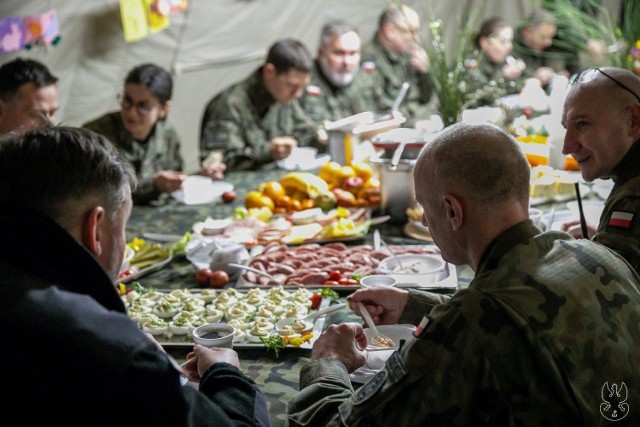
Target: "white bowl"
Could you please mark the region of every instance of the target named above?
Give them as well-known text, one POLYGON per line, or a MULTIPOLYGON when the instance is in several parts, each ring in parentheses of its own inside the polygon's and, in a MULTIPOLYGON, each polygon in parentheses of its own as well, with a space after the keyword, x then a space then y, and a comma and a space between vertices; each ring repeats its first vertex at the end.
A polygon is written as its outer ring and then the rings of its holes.
MULTIPOLYGON (((396 345, 400 345, 401 340, 408 342, 414 339, 413 332, 415 331, 416 327, 412 325, 401 325, 396 324, 392 325, 382 325, 376 326, 379 333, 384 335, 393 340, 396 345)), ((387 360, 395 350, 385 350, 381 351, 372 351, 368 352, 366 365, 371 369, 381 369, 387 360)), ((366 328, 364 331, 367 337, 368 343, 370 346, 375 334, 370 328, 366 328)))
POLYGON ((195 343, 210 348, 215 347, 232 348, 235 331, 234 327, 225 323, 208 323, 195 328, 192 332, 192 336, 195 343))
POLYGON ((391 276, 374 274, 375 275, 369 275, 364 277, 360 279, 360 286, 367 288, 381 286, 392 287, 396 285, 397 283, 396 279, 391 276))
POLYGON ((400 261, 401 265, 399 266, 395 258, 391 256, 384 259, 378 265, 377 272, 383 275, 390 276, 396 280, 398 284, 414 284, 419 286, 437 281, 441 273, 444 269, 446 265, 444 261, 441 257, 424 254, 404 254, 395 256, 400 261))

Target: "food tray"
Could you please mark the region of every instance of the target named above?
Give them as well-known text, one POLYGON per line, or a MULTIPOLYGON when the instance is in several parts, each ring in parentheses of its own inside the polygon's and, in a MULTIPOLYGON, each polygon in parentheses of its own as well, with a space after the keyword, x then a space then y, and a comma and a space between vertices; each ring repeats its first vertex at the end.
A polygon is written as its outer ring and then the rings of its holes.
POLYGON ((155 263, 133 274, 131 274, 117 280, 118 283, 123 283, 125 284, 139 279, 161 269, 172 261, 173 257, 170 252, 166 258, 155 263))
MULTIPOLYGON (((194 343, 191 337, 190 333, 183 335, 169 335, 165 334, 153 335, 157 342, 164 347, 170 348, 179 347, 192 347, 194 343)), ((326 315, 322 315, 313 321, 313 326, 312 330, 313 338, 298 347, 291 346, 287 346, 286 349, 298 348, 310 350, 315 339, 320 335, 323 330, 326 315)), ((266 349, 265 345, 261 343, 253 343, 246 341, 234 342, 233 349, 266 349)), ((183 290, 178 291, 201 299, 202 290, 193 289, 183 290)), ((333 301, 329 298, 323 298, 319 307, 320 308, 328 307, 333 301)), ((167 290, 157 290, 163 294, 169 294, 173 291, 167 290)), ((217 291, 217 298, 228 289, 217 291)), ((246 296, 247 291, 237 291, 238 294, 246 296)), ((225 323, 224 317, 220 322, 225 323)), ((293 294, 292 290, 286 293, 293 294)), ((236 291, 233 288, 232 292, 236 291)))
MULTIPOLYGON (((530 198, 530 205, 535 206, 555 202, 564 202, 577 199, 575 192, 573 193, 559 194, 548 197, 534 197, 530 198)), ((579 185, 581 196, 582 198, 592 191, 589 186, 582 184, 579 185)))
MULTIPOLYGON (((230 227, 238 226, 244 220, 218 219, 208 218, 203 221, 199 221, 193 224, 193 240, 201 240, 206 243, 216 240, 227 239, 251 247, 257 244, 265 244, 272 241, 284 243, 293 246, 310 243, 353 242, 364 240, 371 225, 376 225, 388 220, 388 217, 371 218, 371 208, 349 208, 350 214, 355 216, 354 225, 365 225, 361 233, 330 238, 306 237, 303 232, 300 239, 289 240, 295 226, 291 224, 291 219, 287 220, 288 215, 277 214, 272 217, 270 221, 261 223, 266 227, 260 234, 250 236, 244 233, 227 235, 223 237, 230 227), (202 234, 207 221, 219 222, 225 226, 216 227, 208 234, 202 234), (284 221, 286 228, 282 229, 277 225, 284 221), (268 235, 270 227, 273 231, 273 235, 268 235)), ((318 224, 318 222, 313 222, 305 225, 318 224)))
MULTIPOLYGON (((455 291, 458 285, 456 269, 453 264, 445 263, 445 266, 439 274, 435 276, 433 282, 420 284, 416 283, 399 283, 395 286, 405 288, 417 288, 448 291, 455 291)), ((283 285, 283 289, 297 289, 301 287, 308 288, 328 288, 340 291, 353 291, 359 289, 361 285, 325 285, 322 283, 310 283, 303 285, 283 285)), ((235 287, 238 289, 248 289, 255 288, 268 289, 271 285, 262 285, 250 282, 245 279, 244 274, 239 274, 235 287)), ((425 253, 429 253, 438 256, 435 252, 438 249, 432 245, 408 245, 401 247, 411 250, 412 248, 419 249, 424 249, 425 253)), ((248 265, 255 257, 260 255, 259 253, 247 262, 248 265)), ((349 250, 354 247, 348 247, 349 250)))

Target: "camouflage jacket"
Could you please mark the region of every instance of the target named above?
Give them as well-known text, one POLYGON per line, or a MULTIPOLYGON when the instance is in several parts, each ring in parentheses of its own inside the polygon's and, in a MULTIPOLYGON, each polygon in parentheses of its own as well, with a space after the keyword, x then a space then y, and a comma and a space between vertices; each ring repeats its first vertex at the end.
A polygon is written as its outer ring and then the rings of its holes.
POLYGON ((310 82, 299 101, 300 105, 309 117, 313 119, 318 126, 322 125, 325 121, 335 121, 356 114, 367 111, 375 113, 381 112, 385 108, 377 86, 373 82, 371 75, 362 71, 356 74, 352 83, 344 87, 338 87, 334 85, 325 77, 317 61, 312 72, 310 82))
POLYGON ((513 55, 521 59, 526 63, 526 68, 522 76, 524 79, 533 77, 536 70, 541 67, 549 67, 558 72, 566 69, 568 58, 568 53, 561 51, 553 46, 541 51, 534 51, 525 44, 521 30, 516 30, 514 34, 513 47, 513 55))
POLYGON ((227 88, 210 101, 205 109, 201 129, 200 155, 203 160, 213 151, 223 152, 225 162, 230 170, 239 170, 256 169, 273 161, 269 147, 270 139, 281 136, 291 136, 297 139, 299 147, 313 144, 317 128, 314 122, 304 114, 297 101, 292 101, 286 104, 277 103, 262 83, 262 68, 259 68, 246 79, 227 88))
POLYGON ((312 362, 301 370, 300 392, 289 404, 289 425, 533 425, 601 425, 607 423, 607 418, 621 420, 620 425, 637 425, 640 421, 640 383, 638 343, 640 339, 640 278, 617 254, 594 242, 574 239, 565 233, 553 232, 542 233, 528 220, 504 232, 485 251, 473 281, 467 289, 460 290, 446 302, 435 306, 428 315, 430 322, 419 337, 405 345, 390 357, 384 368, 354 392, 344 365, 339 361, 326 359, 312 362), (610 397, 610 389, 621 394, 610 397))
POLYGON ((103 135, 113 143, 135 170, 138 182, 138 186, 133 194, 134 203, 147 203, 157 198, 161 194, 155 187, 153 181, 154 175, 160 171, 182 171, 184 162, 180 152, 180 139, 174 127, 165 120, 158 120, 146 141, 137 141, 125 128, 119 111, 107 114, 83 125, 83 127, 103 135))
POLYGON ((612 178, 615 183, 611 193, 607 199, 605 205, 594 240, 614 250, 620 254, 640 273, 640 140, 635 142, 627 154, 613 172, 612 178))
POLYGON ((430 100, 433 92, 432 85, 428 73, 419 73, 412 67, 410 61, 412 57, 408 54, 395 52, 388 49, 379 42, 375 35, 372 40, 363 48, 361 68, 363 72, 372 74, 375 87, 383 88, 382 101, 385 110, 390 110, 401 89, 402 84, 406 81, 410 83, 410 88, 401 106, 400 110, 410 123, 415 121, 420 105, 425 104, 430 100))
POLYGON ((470 100, 468 106, 471 108, 482 106, 493 105, 496 100, 503 96, 519 93, 524 84, 524 80, 520 78, 513 80, 507 79, 504 75, 502 70, 506 63, 497 64, 489 60, 485 54, 478 53, 477 59, 472 59, 465 64, 474 63, 475 66, 468 66, 468 73, 467 90, 470 100))

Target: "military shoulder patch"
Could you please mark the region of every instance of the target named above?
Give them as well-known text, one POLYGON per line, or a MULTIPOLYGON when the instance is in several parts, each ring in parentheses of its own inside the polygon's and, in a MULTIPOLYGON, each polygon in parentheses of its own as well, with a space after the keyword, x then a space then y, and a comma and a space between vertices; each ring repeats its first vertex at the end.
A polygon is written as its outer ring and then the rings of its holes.
POLYGON ((376 69, 376 65, 375 62, 371 61, 366 61, 361 64, 361 69, 365 72, 369 73, 375 70, 376 69))
POLYGON ((387 373, 385 370, 381 370, 369 381, 361 387, 356 391, 353 397, 353 401, 354 405, 358 405, 363 403, 376 393, 382 386, 385 382, 387 377, 387 373))
POLYGON ((618 211, 614 211, 611 216, 608 222, 608 226, 620 228, 630 228, 634 215, 634 213, 630 212, 618 211))
POLYGON ((320 87, 313 85, 307 85, 306 88, 306 93, 311 96, 317 96, 321 95, 322 91, 321 91, 320 87))
POLYGON ((388 372, 389 379, 394 383, 398 382, 407 375, 408 371, 405 363, 399 351, 395 351, 387 360, 385 365, 388 372))

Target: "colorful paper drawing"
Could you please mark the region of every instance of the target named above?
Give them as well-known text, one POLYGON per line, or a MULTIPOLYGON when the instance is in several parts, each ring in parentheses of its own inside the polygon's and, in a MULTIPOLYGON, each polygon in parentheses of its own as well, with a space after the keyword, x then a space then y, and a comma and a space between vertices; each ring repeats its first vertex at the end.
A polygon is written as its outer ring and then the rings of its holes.
POLYGON ((5 17, 0 19, 0 53, 5 53, 18 51, 22 49, 25 45, 22 19, 19 17, 5 17))
POLYGON ((132 42, 140 40, 148 36, 149 30, 147 15, 148 6, 144 0, 120 0, 120 9, 121 17, 125 40, 127 42, 132 42))
POLYGON ((170 5, 170 13, 174 13, 176 12, 183 11, 187 8, 188 4, 188 0, 167 0, 170 5))
POLYGON ((170 23, 169 12, 170 12, 169 3, 165 0, 145 0, 148 13, 148 21, 150 32, 155 33, 161 31, 169 27, 170 23))
POLYGON ((53 43, 56 38, 60 35, 59 24, 55 10, 51 10, 43 14, 36 16, 26 16, 23 21, 25 36, 25 44, 33 44, 42 43, 45 45, 49 45, 53 43))

